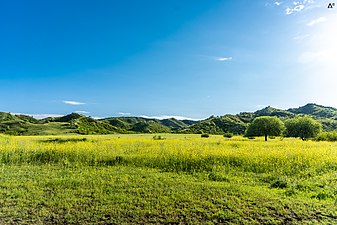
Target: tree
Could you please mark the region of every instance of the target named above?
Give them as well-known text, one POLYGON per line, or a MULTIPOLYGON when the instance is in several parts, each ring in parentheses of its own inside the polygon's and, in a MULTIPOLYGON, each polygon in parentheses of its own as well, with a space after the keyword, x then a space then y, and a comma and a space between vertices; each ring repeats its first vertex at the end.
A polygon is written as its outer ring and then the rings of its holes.
POLYGON ((251 124, 247 127, 246 134, 246 136, 250 137, 253 136, 263 136, 265 137, 265 141, 267 141, 267 136, 277 136, 281 135, 281 134, 284 129, 284 124, 280 119, 276 117, 266 116, 262 116, 254 119, 251 124))
POLYGON ((322 125, 320 123, 309 116, 305 116, 301 117, 298 117, 286 120, 285 123, 287 136, 292 137, 299 137, 303 140, 305 140, 309 138, 315 137, 320 133, 322 129, 322 125))

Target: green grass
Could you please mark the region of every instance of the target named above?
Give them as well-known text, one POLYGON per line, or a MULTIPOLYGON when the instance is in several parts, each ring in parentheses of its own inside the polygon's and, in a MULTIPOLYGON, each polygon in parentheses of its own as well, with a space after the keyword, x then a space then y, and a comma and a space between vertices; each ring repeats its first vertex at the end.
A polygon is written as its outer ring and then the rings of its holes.
POLYGON ((333 222, 335 218, 334 203, 296 196, 288 197, 285 191, 271 188, 258 181, 243 175, 229 175, 228 179, 220 182, 212 181, 202 174, 193 176, 191 175, 166 172, 161 172, 155 169, 127 167, 96 167, 64 168, 43 165, 45 166, 3 166, 1 170, 1 183, 0 188, 1 203, 0 218, 3 223, 65 224, 72 223, 88 224, 97 223, 112 223, 116 224, 129 223, 184 223, 199 224, 225 222, 230 222, 236 224, 280 224, 287 222, 298 223, 314 223, 333 222))
POLYGON ((197 135, 175 135, 161 134, 163 139, 154 139, 152 135, 124 135, 90 136, 81 137, 77 136, 41 137, 16 137, 0 136, 0 224, 183 224, 334 224, 337 219, 337 144, 329 142, 305 142, 295 139, 275 139, 265 142, 259 138, 252 140, 236 136, 230 139, 211 135, 207 140, 197 135))

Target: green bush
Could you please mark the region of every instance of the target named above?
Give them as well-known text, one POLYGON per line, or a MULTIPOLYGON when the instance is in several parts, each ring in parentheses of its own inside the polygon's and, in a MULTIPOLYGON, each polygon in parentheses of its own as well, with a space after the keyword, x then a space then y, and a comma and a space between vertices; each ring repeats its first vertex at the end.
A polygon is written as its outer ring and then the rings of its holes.
POLYGON ((205 138, 209 138, 210 135, 206 133, 204 133, 200 135, 202 136, 200 137, 205 138))
POLYGON ((51 143, 61 143, 76 142, 80 142, 87 141, 87 138, 51 138, 53 139, 41 140, 38 142, 51 143))
POLYGON ((157 136, 156 134, 154 137, 153 135, 153 140, 164 140, 167 138, 165 138, 160 135, 157 136))
POLYGON ((320 133, 316 138, 313 139, 316 141, 330 141, 332 142, 337 141, 337 132, 322 132, 324 133, 320 133))
POLYGON ((224 135, 223 136, 227 138, 231 138, 235 135, 232 133, 227 132, 229 133, 224 133, 224 135))

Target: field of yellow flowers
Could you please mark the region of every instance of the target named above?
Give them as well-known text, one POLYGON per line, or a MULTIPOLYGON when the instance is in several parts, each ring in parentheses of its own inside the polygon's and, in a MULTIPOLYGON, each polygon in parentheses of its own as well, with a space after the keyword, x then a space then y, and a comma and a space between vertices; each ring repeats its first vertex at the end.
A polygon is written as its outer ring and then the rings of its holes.
POLYGON ((288 138, 275 138, 266 142, 259 138, 251 139, 240 137, 226 138, 214 135, 209 138, 202 138, 198 135, 169 134, 153 135, 137 135, 73 136, 44 136, 26 137, 0 136, 0 224, 146 224, 150 223, 195 224, 333 224, 337 222, 337 143, 305 141, 288 138))

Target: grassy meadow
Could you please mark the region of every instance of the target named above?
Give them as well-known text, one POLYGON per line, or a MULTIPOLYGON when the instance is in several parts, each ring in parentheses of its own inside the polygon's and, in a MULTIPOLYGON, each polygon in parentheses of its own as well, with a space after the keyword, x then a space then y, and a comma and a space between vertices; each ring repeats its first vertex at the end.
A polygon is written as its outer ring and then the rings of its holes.
POLYGON ((265 142, 263 138, 249 139, 241 137, 226 138, 214 135, 209 138, 202 138, 198 135, 166 134, 155 135, 144 134, 138 135, 72 136, 40 136, 28 137, 0 136, 0 224, 219 224, 337 224, 337 143, 305 141, 289 138, 275 138, 265 142))

